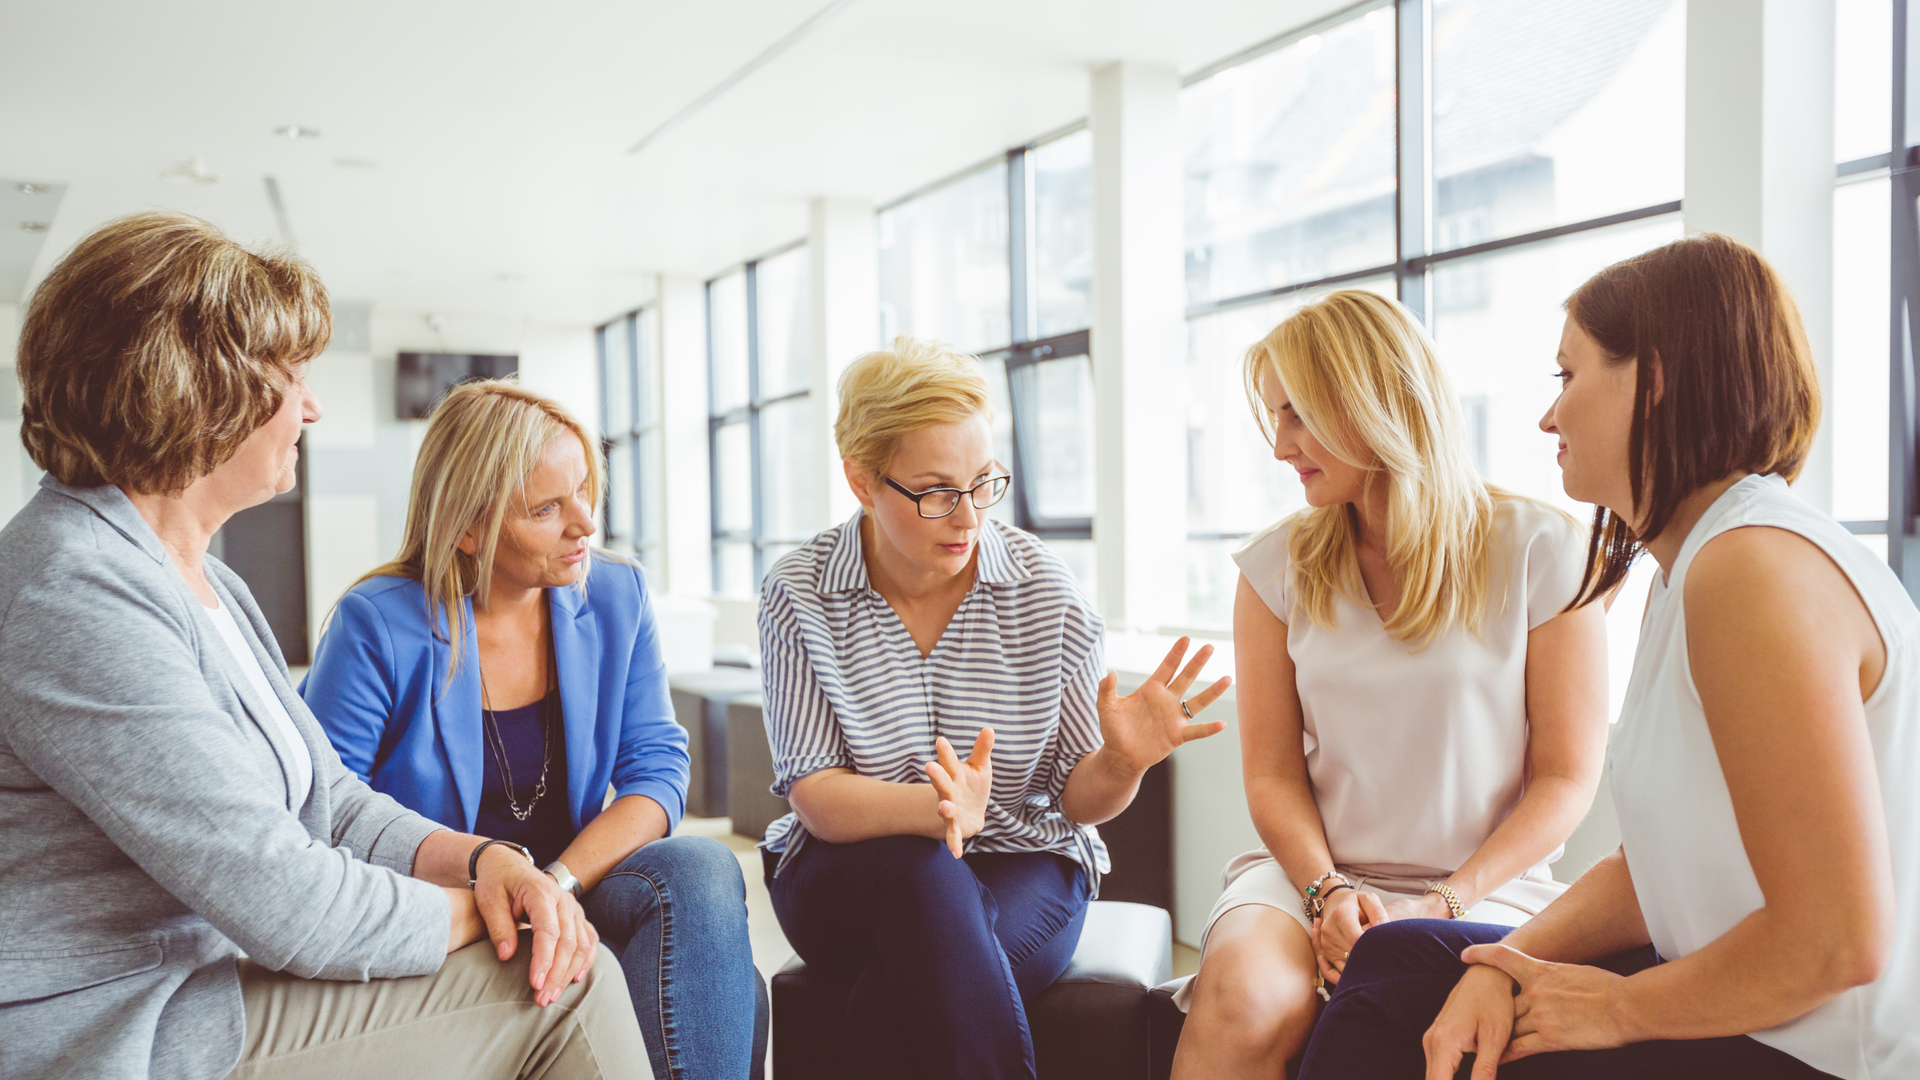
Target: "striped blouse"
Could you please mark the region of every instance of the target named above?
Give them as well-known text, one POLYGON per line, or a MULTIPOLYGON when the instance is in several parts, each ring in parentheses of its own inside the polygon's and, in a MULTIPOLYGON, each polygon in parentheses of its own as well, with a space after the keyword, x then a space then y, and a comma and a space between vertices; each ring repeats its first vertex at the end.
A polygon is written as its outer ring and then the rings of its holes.
MULTIPOLYGON (((923 764, 935 759, 935 737, 944 735, 964 758, 981 728, 994 728, 993 785, 983 829, 965 845, 968 852, 1055 852, 1079 862, 1094 889, 1109 863, 1097 829, 1069 822, 1058 808, 1069 774, 1084 756, 1102 745, 1095 702, 1103 667, 1102 624, 1063 563, 1037 538, 991 519, 980 529, 974 583, 932 651, 924 658, 896 613, 868 581, 857 514, 778 560, 765 579, 758 619, 763 661, 765 717, 776 777, 772 792, 785 798, 796 780, 835 766, 888 782, 928 783, 923 764)), ((771 824, 761 846, 782 854, 781 868, 808 839, 795 814, 771 824)))

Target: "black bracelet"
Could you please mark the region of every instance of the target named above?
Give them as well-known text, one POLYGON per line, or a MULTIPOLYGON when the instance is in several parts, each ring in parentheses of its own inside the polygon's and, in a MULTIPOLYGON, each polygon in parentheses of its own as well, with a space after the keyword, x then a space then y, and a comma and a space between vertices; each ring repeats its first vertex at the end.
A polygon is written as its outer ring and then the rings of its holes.
POLYGON ((483 851, 492 845, 503 845, 513 848, 527 858, 529 864, 537 866, 537 862, 531 852, 523 846, 509 841, 497 839, 488 839, 476 846, 470 854, 468 887, 472 890, 477 884, 477 861, 483 851))
POLYGON ((1333 894, 1342 889, 1347 889, 1352 890, 1354 886, 1344 883, 1337 883, 1330 886, 1318 897, 1319 902, 1319 906, 1323 911, 1327 902, 1333 894))

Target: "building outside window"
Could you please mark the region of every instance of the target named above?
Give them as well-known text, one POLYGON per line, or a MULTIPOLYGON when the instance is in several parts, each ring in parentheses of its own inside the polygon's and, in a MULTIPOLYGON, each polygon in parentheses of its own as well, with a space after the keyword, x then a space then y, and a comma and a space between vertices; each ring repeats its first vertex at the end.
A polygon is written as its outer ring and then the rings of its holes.
POLYGON ((944 342, 980 356, 994 397, 996 454, 1015 477, 1012 494, 991 515, 1040 536, 1062 557, 1088 592, 1094 590, 1092 528, 1094 505, 1094 396, 1088 342, 1091 307, 1092 158, 1090 133, 1082 127, 1017 148, 984 165, 881 209, 876 220, 882 339, 903 335, 944 342))
POLYGON ((807 248, 802 244, 784 248, 715 278, 707 284, 710 397, 709 421, 714 551, 714 591, 720 595, 753 596, 763 576, 779 557, 811 538, 815 516, 810 478, 796 474, 801 462, 790 450, 809 439, 810 287, 807 248))
POLYGON ((650 307, 631 312, 595 329, 600 387, 602 448, 607 465, 600 541, 610 550, 633 556, 652 574, 659 575, 662 562, 663 489, 658 364, 653 354, 655 310, 650 307))

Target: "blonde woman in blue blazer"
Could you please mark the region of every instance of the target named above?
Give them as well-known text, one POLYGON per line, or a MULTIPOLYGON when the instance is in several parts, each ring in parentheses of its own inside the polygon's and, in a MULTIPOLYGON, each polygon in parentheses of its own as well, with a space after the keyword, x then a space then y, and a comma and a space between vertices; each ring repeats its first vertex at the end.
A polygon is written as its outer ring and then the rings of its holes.
POLYGON ((649 593, 639 566, 589 547, 602 480, 598 455, 587 432, 556 403, 507 380, 463 384, 435 410, 417 460, 401 556, 371 573, 341 598, 301 691, 348 768, 410 809, 455 828, 523 846, 538 865, 579 896, 590 921, 620 958, 656 1075, 697 1079, 759 1075, 766 1029, 764 991, 750 957, 742 874, 733 853, 709 838, 670 835, 683 814, 689 774, 686 732, 674 721, 649 593))

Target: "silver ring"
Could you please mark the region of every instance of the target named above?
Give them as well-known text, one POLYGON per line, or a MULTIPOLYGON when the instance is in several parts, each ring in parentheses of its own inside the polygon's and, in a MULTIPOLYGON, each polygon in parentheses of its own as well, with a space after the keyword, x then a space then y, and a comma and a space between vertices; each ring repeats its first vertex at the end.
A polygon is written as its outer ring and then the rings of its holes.
POLYGON ((1180 704, 1181 711, 1185 715, 1187 719, 1191 720, 1196 719, 1189 709, 1187 702, 1183 700, 1180 704))

